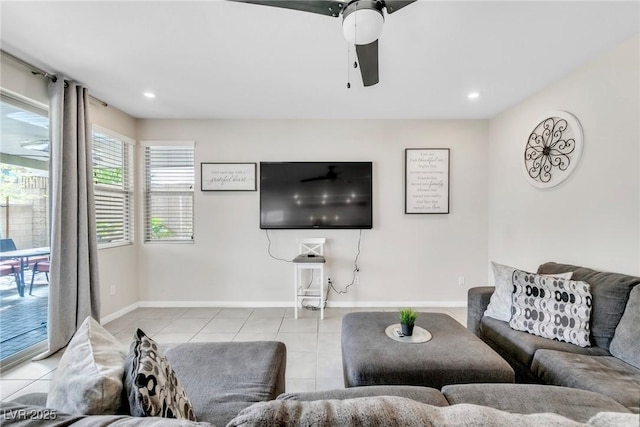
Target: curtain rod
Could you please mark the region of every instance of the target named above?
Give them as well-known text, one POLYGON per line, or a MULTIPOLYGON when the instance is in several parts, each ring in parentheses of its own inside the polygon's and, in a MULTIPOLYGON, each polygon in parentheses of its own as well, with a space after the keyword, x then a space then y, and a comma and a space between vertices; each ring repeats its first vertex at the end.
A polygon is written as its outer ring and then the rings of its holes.
MULTIPOLYGON (((48 73, 48 72, 25 61, 9 53, 4 50, 0 49, 1 54, 30 69, 33 75, 40 75, 53 81, 56 82, 58 78, 55 74, 48 73)), ((104 107, 108 107, 108 103, 105 102, 89 94, 89 97, 100 104, 104 107)))

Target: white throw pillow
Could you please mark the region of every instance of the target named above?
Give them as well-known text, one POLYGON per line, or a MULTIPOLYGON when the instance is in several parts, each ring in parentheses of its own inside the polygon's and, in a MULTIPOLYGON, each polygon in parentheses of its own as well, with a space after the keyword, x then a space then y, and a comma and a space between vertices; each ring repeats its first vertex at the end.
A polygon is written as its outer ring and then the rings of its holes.
MULTIPOLYGON (((494 275, 495 286, 495 290, 490 299, 490 301, 484 315, 490 317, 507 322, 511 320, 511 314, 513 286, 512 280, 513 272, 518 269, 492 262, 492 267, 494 275)), ((572 276, 572 272, 550 275, 569 280, 572 276)))
POLYGON ((47 399, 47 408, 55 409, 61 412, 72 414, 101 415, 115 414, 121 405, 125 359, 127 353, 119 341, 91 317, 87 317, 78 329, 69 343, 60 361, 51 384, 47 399))

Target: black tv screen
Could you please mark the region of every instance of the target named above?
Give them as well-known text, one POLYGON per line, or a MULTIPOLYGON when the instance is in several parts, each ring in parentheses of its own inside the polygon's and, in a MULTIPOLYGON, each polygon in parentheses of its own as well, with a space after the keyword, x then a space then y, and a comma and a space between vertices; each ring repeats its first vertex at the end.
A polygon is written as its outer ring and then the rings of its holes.
POLYGON ((260 162, 260 228, 266 229, 372 229, 372 162, 260 162))

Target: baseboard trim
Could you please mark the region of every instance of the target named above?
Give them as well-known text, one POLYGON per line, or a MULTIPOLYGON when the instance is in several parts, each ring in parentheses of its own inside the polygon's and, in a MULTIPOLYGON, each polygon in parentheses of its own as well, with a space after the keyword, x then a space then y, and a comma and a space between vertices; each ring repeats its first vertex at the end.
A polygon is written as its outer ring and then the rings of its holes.
POLYGON ((103 325, 123 316, 128 313, 140 307, 140 303, 136 302, 126 307, 108 315, 100 318, 100 323, 103 324, 103 325))
MULTIPOLYGON (((262 308, 293 307, 292 301, 189 301, 139 301, 138 306, 144 308, 184 308, 207 307, 238 308, 262 308)), ((455 308, 463 308, 467 307, 467 301, 327 301, 327 307, 344 308, 389 307, 387 308, 402 307, 412 307, 455 308)))

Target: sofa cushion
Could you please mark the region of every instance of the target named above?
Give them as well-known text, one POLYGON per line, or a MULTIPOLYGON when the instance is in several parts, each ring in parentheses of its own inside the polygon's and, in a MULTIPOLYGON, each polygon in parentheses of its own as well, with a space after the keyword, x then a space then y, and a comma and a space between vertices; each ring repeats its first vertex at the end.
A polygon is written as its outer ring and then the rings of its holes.
POLYGON ((556 414, 542 414, 528 415, 514 414, 487 407, 465 404, 443 407, 432 406, 401 397, 393 396, 378 396, 340 400, 301 401, 279 400, 258 403, 247 408, 229 423, 227 427, 251 426, 278 427, 295 426, 334 427, 366 426, 405 427, 479 426, 494 426, 505 425, 538 427, 542 425, 547 426, 578 426, 582 424, 556 414))
POLYGON ((545 383, 593 391, 610 397, 636 413, 640 405, 640 370, 612 356, 591 356, 580 354, 574 354, 551 350, 540 350, 535 354, 531 370, 542 379, 545 383))
POLYGON ((448 406, 448 402, 440 391, 429 387, 393 385, 395 386, 365 386, 343 389, 325 390, 312 392, 290 393, 284 393, 276 398, 280 400, 315 401, 313 400, 347 399, 363 397, 384 396, 398 396, 408 398, 419 402, 437 406, 448 406))
POLYGON ((589 323, 592 299, 588 283, 528 273, 517 269, 513 274, 513 294, 512 315, 509 325, 514 329, 526 332, 543 337, 571 343, 583 347, 590 346, 589 323))
POLYGON ((548 412, 558 414, 577 421, 586 422, 593 416, 602 411, 607 411, 629 413, 628 409, 616 401, 606 396, 588 391, 547 385, 527 384, 462 384, 445 386, 441 391, 451 405, 464 403, 485 406, 513 413, 528 414, 548 412))
POLYGON ((593 300, 590 326, 591 332, 591 343, 604 348, 608 350, 610 342, 614 335, 617 326, 624 312, 631 289, 640 283, 640 277, 631 276, 617 273, 602 272, 582 267, 564 264, 550 263, 540 265, 537 272, 541 274, 552 274, 567 271, 573 271, 572 280, 589 282, 593 300))
POLYGON ((47 407, 64 412, 76 414, 115 414, 120 407, 123 384, 122 380, 125 362, 126 352, 118 340, 91 317, 87 317, 73 336, 60 360, 52 381, 47 399, 47 407))
POLYGON ((502 351, 507 353, 514 359, 526 366, 530 368, 535 352, 540 349, 553 349, 573 353, 595 355, 610 355, 608 351, 599 347, 580 347, 573 344, 562 342, 541 337, 524 332, 515 330, 510 327, 508 323, 484 316, 482 320, 480 328, 483 335, 498 346, 502 351))
POLYGON ((157 417, 196 420, 191 403, 181 383, 166 357, 155 341, 145 335, 143 331, 137 329, 127 359, 125 371, 125 387, 130 407, 131 415, 142 417, 157 417))
POLYGON ((617 327, 613 338, 610 344, 610 351, 612 355, 640 369, 640 285, 634 287, 630 294, 625 311, 617 327))
MULTIPOLYGON (((484 315, 500 320, 509 321, 512 314, 512 298, 513 288, 512 277, 516 268, 511 267, 492 262, 492 268, 494 276, 495 290, 491 296, 489 304, 486 309, 484 315)), ((554 274, 554 276, 569 279, 572 277, 572 272, 563 272, 565 273, 554 274)))
POLYGON ((166 356, 180 379, 191 400, 197 420, 206 421, 218 426, 224 426, 243 409, 256 402, 274 399, 285 390, 286 348, 282 342, 272 341, 248 342, 185 343, 176 345, 166 350, 166 356))

